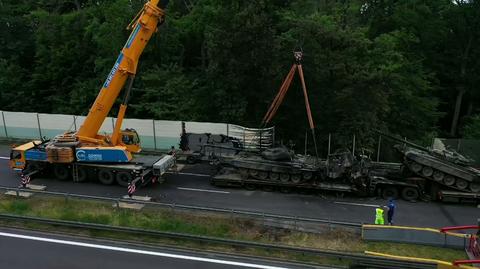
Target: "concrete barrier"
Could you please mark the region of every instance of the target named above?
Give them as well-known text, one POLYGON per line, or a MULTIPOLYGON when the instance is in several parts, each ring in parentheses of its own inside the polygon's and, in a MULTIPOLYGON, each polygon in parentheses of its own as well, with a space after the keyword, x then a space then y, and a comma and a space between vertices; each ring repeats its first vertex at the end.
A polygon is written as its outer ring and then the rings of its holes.
POLYGON ((372 225, 362 225, 362 237, 364 240, 379 241, 385 241, 403 243, 409 243, 427 245, 441 247, 447 247, 459 249, 465 249, 469 245, 470 235, 466 234, 448 232, 444 233, 440 232, 438 229, 396 226, 372 225))

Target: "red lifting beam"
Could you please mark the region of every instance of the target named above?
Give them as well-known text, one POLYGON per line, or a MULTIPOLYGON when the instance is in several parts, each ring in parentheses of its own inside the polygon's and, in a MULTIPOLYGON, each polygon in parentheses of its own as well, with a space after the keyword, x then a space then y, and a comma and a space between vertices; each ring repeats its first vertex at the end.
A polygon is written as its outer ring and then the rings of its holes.
POLYGON ((478 229, 476 230, 480 229, 480 226, 474 225, 468 225, 464 226, 454 226, 441 228, 440 231, 443 233, 447 231, 461 230, 478 229))
POLYGON ((453 262, 453 265, 457 266, 463 264, 480 264, 480 260, 458 260, 453 262))

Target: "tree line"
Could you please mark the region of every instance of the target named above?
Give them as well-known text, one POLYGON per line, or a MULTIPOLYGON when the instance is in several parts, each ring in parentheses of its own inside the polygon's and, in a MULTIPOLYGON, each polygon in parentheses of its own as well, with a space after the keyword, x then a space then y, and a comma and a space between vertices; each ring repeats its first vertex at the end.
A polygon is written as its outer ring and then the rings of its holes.
MULTIPOLYGON (((300 49, 304 52, 303 67, 317 133, 320 137, 332 132, 339 144, 350 142, 352 135, 356 135, 358 145, 373 146, 376 140, 376 129, 425 142, 434 137, 453 137, 480 138, 480 2, 475 0, 232 0, 171 0, 166 21, 150 41, 140 61, 127 116, 133 118, 225 122, 257 127, 293 62, 293 50, 300 49)), ((2 110, 86 114, 129 34, 125 27, 144 4, 142 0, 0 0, 0 106, 2 110)), ((287 95, 274 120, 279 137, 302 143, 308 125, 299 78, 295 78, 287 95)))

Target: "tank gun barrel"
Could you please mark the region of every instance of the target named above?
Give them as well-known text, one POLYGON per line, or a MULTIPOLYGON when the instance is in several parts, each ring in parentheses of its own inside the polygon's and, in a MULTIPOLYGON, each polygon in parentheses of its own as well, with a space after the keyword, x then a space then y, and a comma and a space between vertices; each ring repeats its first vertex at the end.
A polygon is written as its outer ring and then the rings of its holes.
POLYGON ((411 147, 424 151, 430 152, 430 150, 429 149, 414 143, 390 134, 385 133, 377 130, 375 130, 375 132, 394 141, 411 146, 411 147))

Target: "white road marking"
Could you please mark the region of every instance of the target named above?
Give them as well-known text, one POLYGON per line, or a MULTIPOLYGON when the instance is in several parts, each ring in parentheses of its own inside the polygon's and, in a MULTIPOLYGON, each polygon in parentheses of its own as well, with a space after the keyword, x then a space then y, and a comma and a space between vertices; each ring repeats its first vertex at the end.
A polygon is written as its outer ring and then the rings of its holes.
POLYGON ((182 190, 193 191, 204 192, 219 193, 226 194, 230 194, 230 192, 224 191, 213 190, 205 189, 188 188, 182 187, 177 187, 177 189, 182 190))
POLYGON ((190 173, 180 172, 175 172, 169 171, 164 173, 169 174, 173 174, 184 175, 188 175, 202 177, 211 177, 211 175, 203 174, 190 173))
POLYGON ((11 159, 8 157, 6 157, 0 156, 0 159, 7 160, 11 159))
POLYGON ((136 249, 121 247, 117 247, 90 243, 86 243, 66 240, 55 239, 42 237, 22 235, 18 234, 0 232, 0 236, 14 238, 37 241, 59 244, 75 246, 98 249, 109 250, 114 251, 131 253, 154 256, 164 257, 177 259, 197 261, 210 263, 230 265, 242 267, 256 268, 265 269, 288 269, 285 267, 281 267, 264 265, 249 263, 231 261, 218 259, 197 257, 193 256, 184 255, 167 253, 151 251, 136 249))
POLYGON ((368 204, 355 203, 343 202, 334 202, 335 204, 339 204, 350 205, 357 206, 372 207, 381 207, 380 205, 368 204))

